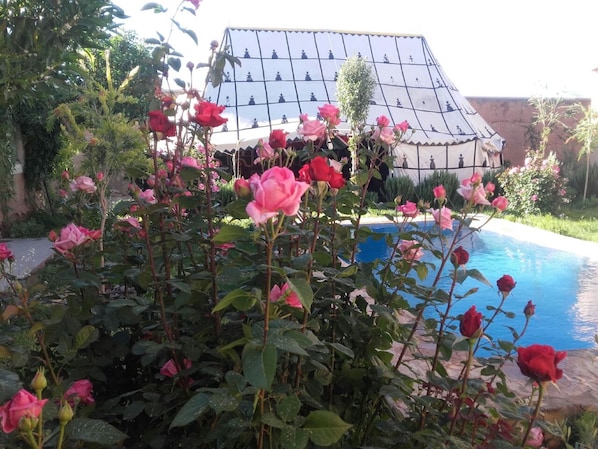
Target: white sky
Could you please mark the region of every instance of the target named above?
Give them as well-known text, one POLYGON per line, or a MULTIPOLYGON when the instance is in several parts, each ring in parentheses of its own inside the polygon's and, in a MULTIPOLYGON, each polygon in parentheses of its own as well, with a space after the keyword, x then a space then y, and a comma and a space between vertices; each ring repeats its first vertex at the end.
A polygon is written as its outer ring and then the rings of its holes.
MULTIPOLYGON (((177 50, 185 55, 184 61, 205 62, 210 40, 221 41, 225 27, 243 27, 287 29, 318 29, 399 34, 417 34, 425 37, 432 52, 456 87, 466 96, 528 97, 533 95, 598 98, 598 74, 592 71, 598 64, 598 17, 592 0, 569 0, 563 3, 552 0, 504 0, 491 2, 484 0, 382 0, 361 3, 355 0, 202 0, 195 16, 183 11, 175 18, 198 35, 199 45, 177 32, 170 41, 177 50)), ((170 20, 181 0, 164 0, 156 2, 169 7, 168 13, 155 15, 152 11, 140 11, 148 0, 112 0, 133 18, 126 22, 125 27, 134 30, 142 37, 156 37, 156 30, 167 36, 170 20)))

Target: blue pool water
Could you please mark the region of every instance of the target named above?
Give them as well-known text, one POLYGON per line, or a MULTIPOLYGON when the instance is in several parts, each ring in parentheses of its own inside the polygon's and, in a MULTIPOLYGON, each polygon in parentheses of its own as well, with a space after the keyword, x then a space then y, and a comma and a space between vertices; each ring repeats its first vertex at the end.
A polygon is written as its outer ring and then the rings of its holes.
MULTIPOLYGON (((596 346, 594 335, 598 333, 598 263, 572 253, 534 244, 493 232, 483 230, 468 237, 460 244, 471 254, 467 267, 478 269, 492 285, 488 286, 470 277, 461 285, 457 285, 456 294, 463 294, 473 287, 479 287, 478 292, 457 303, 452 309, 455 316, 466 311, 473 305, 487 318, 494 313, 485 308, 489 305, 496 307, 501 303, 496 281, 505 274, 510 274, 517 283, 502 308, 517 314, 512 320, 501 315, 487 331, 493 338, 512 341, 512 333, 506 326, 512 327, 520 333, 526 320, 522 311, 530 298, 536 306, 536 314, 532 317, 525 333, 516 345, 526 346, 534 343, 551 345, 558 350, 591 348, 596 346)), ((360 247, 359 260, 364 261, 390 257, 391 251, 382 240, 370 239, 360 247)), ((394 232, 394 225, 373 225, 374 232, 394 232)), ((448 279, 443 279, 442 289, 446 290, 450 284, 448 279)), ((424 260, 437 264, 437 259, 428 255, 424 260)), ((433 273, 427 279, 433 279, 433 273)))

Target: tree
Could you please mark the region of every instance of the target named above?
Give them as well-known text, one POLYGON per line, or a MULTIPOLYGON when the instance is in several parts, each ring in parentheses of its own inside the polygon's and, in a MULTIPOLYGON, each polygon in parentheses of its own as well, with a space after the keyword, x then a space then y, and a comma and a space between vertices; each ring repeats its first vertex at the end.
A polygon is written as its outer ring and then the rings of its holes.
MULTIPOLYGON (((22 141, 20 123, 16 115, 24 110, 43 110, 59 102, 58 98, 67 90, 71 89, 81 71, 80 59, 82 54, 80 49, 98 47, 108 36, 108 31, 115 26, 113 17, 122 16, 122 10, 107 0, 0 0, 0 86, 0 133, 8 137, 3 139, 0 172, 0 192, 12 192, 12 169, 15 157, 16 142, 22 141)), ((5 209, 11 195, 1 195, 0 202, 5 209)))
POLYGON ((598 143, 598 112, 589 106, 584 106, 579 103, 577 103, 570 108, 571 114, 584 114, 577 124, 567 142, 572 139, 576 140, 583 145, 578 155, 578 162, 585 154, 586 158, 586 165, 584 186, 583 201, 585 203, 587 196, 588 185, 589 181, 590 163, 590 157, 595 148, 598 143))

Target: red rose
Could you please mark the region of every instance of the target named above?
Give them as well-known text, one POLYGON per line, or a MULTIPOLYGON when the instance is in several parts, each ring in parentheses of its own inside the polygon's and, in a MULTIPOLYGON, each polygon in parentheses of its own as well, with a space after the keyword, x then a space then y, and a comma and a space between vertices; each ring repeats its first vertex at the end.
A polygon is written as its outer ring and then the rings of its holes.
POLYGON ((287 140, 287 134, 284 130, 276 129, 271 132, 269 139, 269 144, 273 149, 286 148, 287 140))
POLYGON ((191 118, 196 122, 202 126, 215 128, 227 122, 229 120, 220 116, 220 114, 224 111, 225 107, 207 101, 203 101, 195 105, 196 114, 191 118))
POLYGON ((310 169, 309 164, 305 164, 299 171, 298 176, 298 180, 306 183, 310 184, 312 180, 310 174, 310 169))
POLYGON ((508 293, 514 289, 516 285, 516 283, 513 278, 509 275, 504 274, 501 278, 497 280, 497 284, 499 291, 503 292, 504 293, 508 293))
POLYGON ((530 346, 518 348, 518 358, 517 362, 522 374, 539 383, 550 381, 554 382, 562 377, 563 373, 562 370, 557 368, 557 364, 566 357, 566 352, 562 351, 556 352, 552 346, 535 344, 530 346))
POLYGON ((524 313, 527 318, 528 318, 534 315, 535 313, 535 306, 530 299, 524 308, 524 313))
POLYGON ((148 112, 149 118, 149 126, 154 132, 158 132, 162 133, 165 137, 172 137, 176 135, 176 127, 174 123, 170 122, 169 118, 162 112, 158 110, 154 110, 148 112))
POLYGON ((459 266, 467 264, 467 263, 469 259, 469 255, 467 251, 461 246, 460 246, 454 250, 451 256, 451 262, 456 265, 459 266))
POLYGON ((342 173, 339 173, 331 166, 329 170, 329 184, 331 188, 338 189, 342 188, 345 184, 345 180, 342 173))
POLYGON ((476 307, 472 306, 462 317, 460 323, 460 331, 463 336, 469 338, 478 338, 481 336, 481 332, 482 314, 476 311, 476 307))
POLYGON ((324 181, 328 182, 330 177, 330 167, 328 163, 328 159, 323 156, 318 156, 310 161, 309 166, 310 176, 312 180, 319 181, 324 181))

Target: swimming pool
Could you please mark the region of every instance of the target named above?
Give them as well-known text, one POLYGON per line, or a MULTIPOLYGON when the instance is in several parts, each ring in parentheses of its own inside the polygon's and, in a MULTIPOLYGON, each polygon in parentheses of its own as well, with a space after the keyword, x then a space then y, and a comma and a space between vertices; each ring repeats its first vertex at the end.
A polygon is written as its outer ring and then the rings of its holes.
MULTIPOLYGON (((474 287, 479 287, 478 292, 455 304, 452 310, 455 316, 464 312, 473 305, 488 318, 494 313, 485 308, 490 305, 496 307, 501 303, 495 281, 505 274, 511 275, 517 284, 505 302, 503 308, 516 314, 512 320, 499 315, 487 332, 494 338, 512 341, 512 335, 507 326, 513 327, 517 332, 521 332, 525 322, 523 310, 529 299, 536 305, 536 310, 525 333, 516 344, 524 346, 535 343, 552 345, 557 350, 585 349, 597 346, 593 337, 598 331, 598 261, 567 251, 551 248, 484 229, 467 237, 461 244, 471 254, 467 267, 478 269, 491 283, 492 287, 470 278, 457 287, 457 292, 462 294, 474 287)), ((365 244, 361 245, 358 260, 365 261, 390 257, 391 251, 381 239, 377 241, 370 238, 365 244)), ((395 231, 394 224, 369 225, 373 231, 386 233, 395 231)), ((433 262, 438 260, 430 256, 425 260, 433 262)), ((447 279, 443 289, 449 287, 447 279)), ((434 278, 432 273, 427 279, 434 278)))

